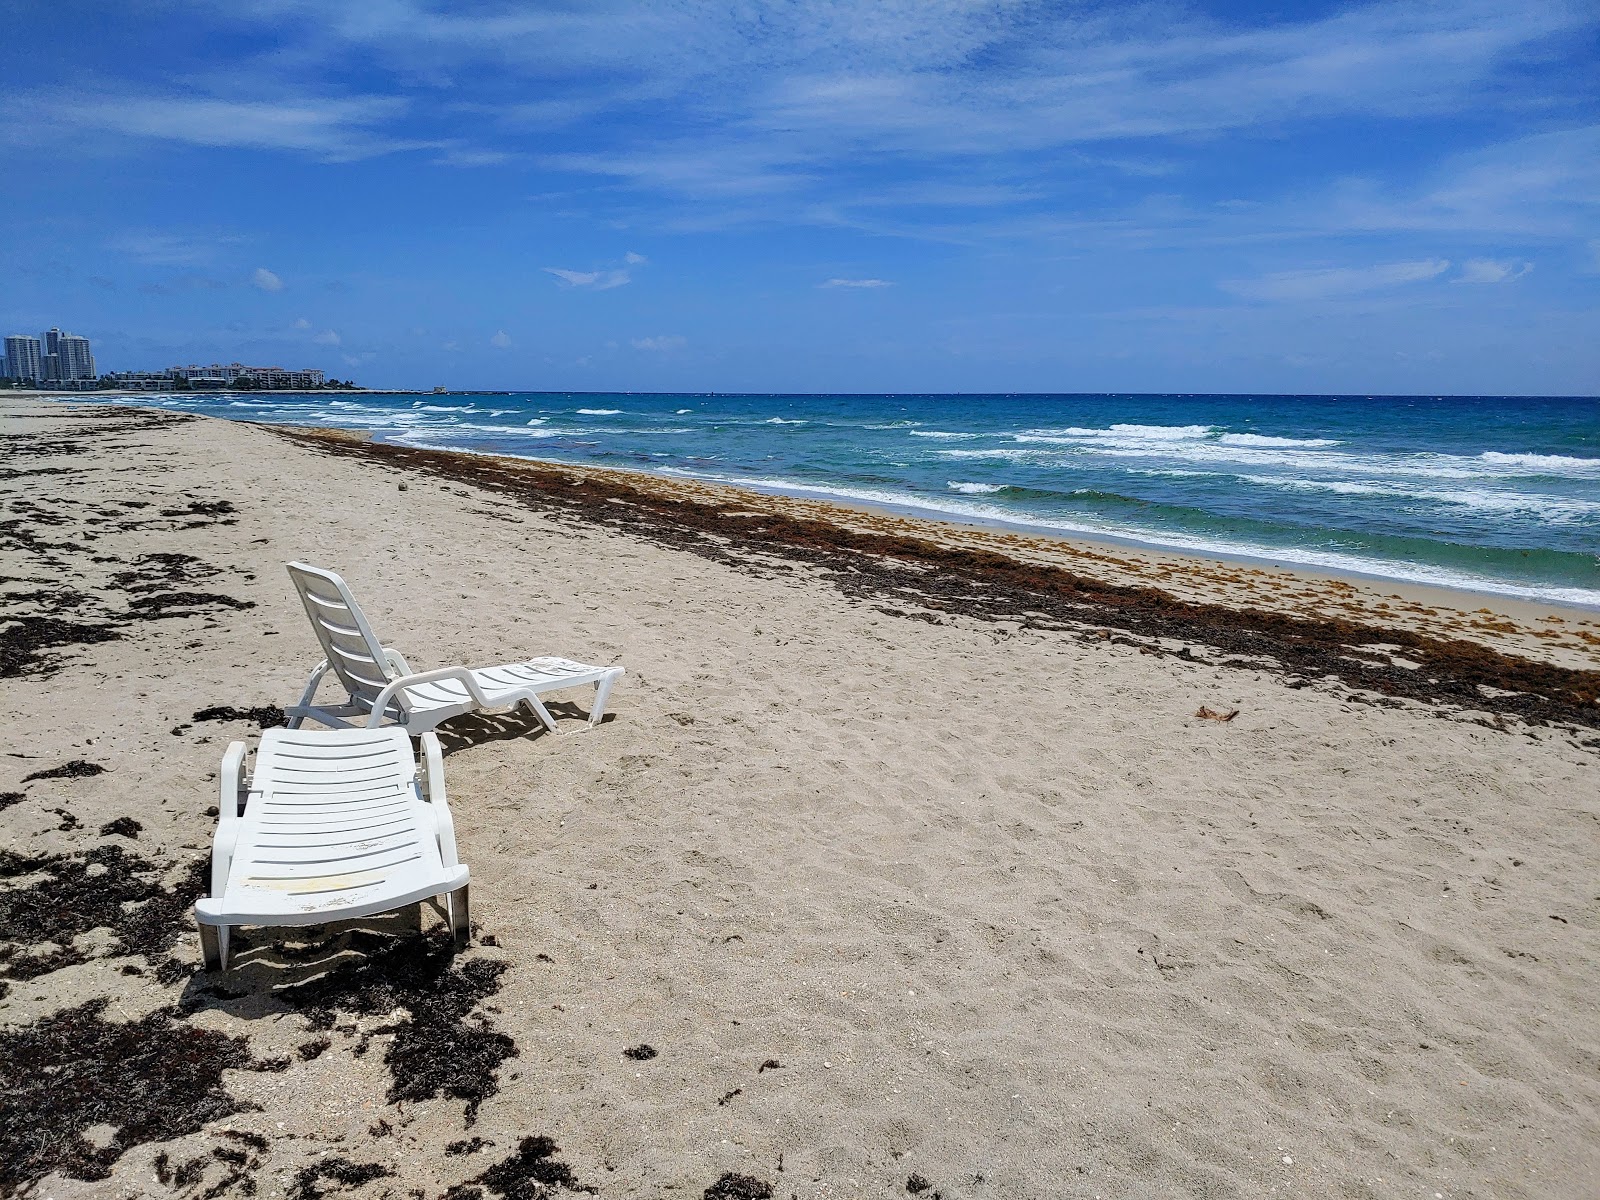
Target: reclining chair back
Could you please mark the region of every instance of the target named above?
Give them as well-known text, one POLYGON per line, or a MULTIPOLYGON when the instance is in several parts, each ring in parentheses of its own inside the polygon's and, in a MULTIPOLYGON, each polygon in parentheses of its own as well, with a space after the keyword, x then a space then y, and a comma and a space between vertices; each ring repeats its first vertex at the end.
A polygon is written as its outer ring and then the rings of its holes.
POLYGON ((390 680, 396 677, 382 646, 342 578, 336 573, 299 562, 291 562, 287 566, 329 665, 350 695, 351 701, 369 710, 390 680))

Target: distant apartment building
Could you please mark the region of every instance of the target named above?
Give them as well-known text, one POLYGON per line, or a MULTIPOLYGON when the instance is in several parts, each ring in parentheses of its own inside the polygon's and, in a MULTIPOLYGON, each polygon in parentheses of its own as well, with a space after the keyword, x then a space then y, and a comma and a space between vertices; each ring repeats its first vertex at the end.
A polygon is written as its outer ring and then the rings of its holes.
POLYGON ((42 349, 40 339, 23 335, 14 335, 4 338, 5 354, 3 372, 9 378, 37 381, 43 378, 42 349))
POLYGON ((88 339, 53 328, 40 338, 18 335, 6 337, 3 370, 6 377, 53 383, 96 379, 95 363, 88 339))
POLYGON ((71 334, 61 334, 58 341, 59 380, 91 380, 97 377, 95 361, 87 338, 71 334))
POLYGON ((242 379, 249 379, 258 387, 265 389, 319 388, 325 386, 326 376, 324 371, 316 369, 291 370, 276 366, 251 366, 235 362, 230 364, 191 365, 170 368, 167 374, 175 380, 182 380, 195 388, 232 386, 242 379))

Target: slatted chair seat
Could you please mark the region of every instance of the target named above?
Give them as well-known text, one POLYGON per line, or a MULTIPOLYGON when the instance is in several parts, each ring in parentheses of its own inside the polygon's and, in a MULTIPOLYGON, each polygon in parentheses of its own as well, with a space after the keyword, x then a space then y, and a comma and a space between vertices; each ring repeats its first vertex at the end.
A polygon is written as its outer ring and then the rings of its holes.
POLYGON ((438 740, 432 732, 423 734, 421 767, 404 730, 392 727, 384 729, 320 730, 269 729, 263 734, 252 775, 244 776, 245 743, 231 743, 220 770, 219 825, 213 850, 210 896, 195 904, 207 970, 226 970, 233 925, 294 926, 373 915, 443 894, 459 947, 468 932, 468 868, 458 862, 438 740))

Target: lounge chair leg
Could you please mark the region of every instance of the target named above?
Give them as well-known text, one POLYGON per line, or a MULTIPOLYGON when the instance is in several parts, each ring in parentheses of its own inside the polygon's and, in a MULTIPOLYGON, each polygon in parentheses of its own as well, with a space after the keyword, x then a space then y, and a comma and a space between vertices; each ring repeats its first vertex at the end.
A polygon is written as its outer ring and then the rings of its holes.
POLYGON ((229 927, 198 923, 202 954, 205 970, 209 972, 221 972, 226 970, 229 935, 229 927))
POLYGON ((596 689, 588 724, 593 727, 599 724, 603 716, 610 692, 616 680, 616 675, 607 675, 596 683, 596 689))
POLYGON ((447 895, 455 949, 459 951, 465 949, 470 938, 469 884, 462 887, 447 895))
POLYGON ((535 696, 527 696, 525 702, 527 706, 551 734, 557 733, 557 729, 555 719, 544 704, 535 696))

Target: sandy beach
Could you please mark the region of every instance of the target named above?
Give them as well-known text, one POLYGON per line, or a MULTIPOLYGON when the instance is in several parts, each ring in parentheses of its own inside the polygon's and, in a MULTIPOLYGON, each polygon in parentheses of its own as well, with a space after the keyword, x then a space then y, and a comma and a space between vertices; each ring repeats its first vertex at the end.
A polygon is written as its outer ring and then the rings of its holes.
POLYGON ((926 521, 693 483, 446 454, 133 408, 0 398, 5 739, 0 772, 0 1195, 80 1196, 761 1197, 1587 1197, 1600 1166, 1600 614, 926 521), (452 959, 431 911, 306 931, 251 932, 228 975, 203 974, 189 906, 206 882, 221 753, 297 697, 320 653, 282 564, 298 558, 342 572, 383 638, 421 668, 556 654, 629 669, 598 728, 586 728, 587 689, 557 700, 558 734, 521 717, 460 719, 441 730, 461 858, 471 867, 476 939, 452 959))

